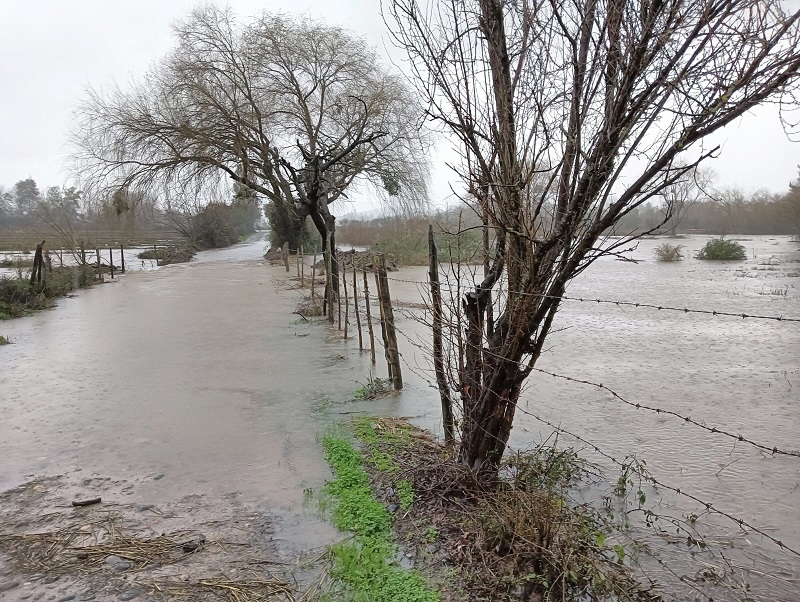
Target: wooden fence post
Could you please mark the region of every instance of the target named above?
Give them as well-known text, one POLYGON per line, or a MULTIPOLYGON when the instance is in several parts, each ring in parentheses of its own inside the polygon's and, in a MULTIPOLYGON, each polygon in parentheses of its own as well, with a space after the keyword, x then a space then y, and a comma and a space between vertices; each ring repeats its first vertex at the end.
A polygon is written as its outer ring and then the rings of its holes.
POLYGON ((317 261, 316 256, 317 258, 316 251, 313 256, 312 271, 311 295, 312 302, 315 297, 315 291, 316 269, 316 265, 317 261))
POLYGON ((433 355, 435 375, 440 395, 442 411, 443 424, 445 435, 445 443, 451 445, 454 441, 454 429, 453 406, 449 388, 445 374, 444 366, 442 332, 443 317, 440 284, 438 270, 438 260, 432 225, 429 225, 428 237, 429 249, 429 277, 431 293, 433 320, 433 355))
POLYGON ((372 320, 371 315, 370 300, 369 293, 367 272, 365 267, 363 274, 365 303, 366 311, 366 318, 370 343, 371 359, 371 363, 373 366, 376 364, 375 345, 372 320))
POLYGON ((126 270, 125 264, 124 253, 124 246, 121 242, 120 246, 120 250, 121 270, 122 274, 124 274, 126 270))
POLYGON ((113 250, 110 246, 109 248, 110 268, 110 274, 112 281, 114 278, 114 271, 113 254, 113 250))
MULTIPOLYGON (((342 328, 342 311, 341 300, 340 295, 338 289, 334 292, 332 288, 332 294, 336 294, 337 309, 337 313, 338 317, 337 326, 340 331, 342 328)), ((333 254, 335 251, 331 248, 331 255, 332 259, 330 264, 333 265, 333 254)), ((331 274, 331 288, 333 283, 333 274, 331 274)), ((336 259, 336 265, 339 266, 338 256, 336 259)))
POLYGON ((96 253, 97 269, 98 274, 98 278, 101 282, 103 279, 101 268, 101 258, 99 250, 99 248, 95 248, 96 253))
POLYGON ((87 265, 85 248, 84 241, 80 241, 81 261, 82 265, 87 265))
POLYGON ((299 250, 299 263, 300 269, 301 287, 304 287, 304 260, 303 247, 301 246, 299 250))
POLYGON ((285 242, 283 246, 283 252, 282 250, 285 267, 286 272, 290 272, 289 255, 289 251, 288 242, 285 242))
POLYGON ((347 285, 347 281, 346 277, 341 278, 343 286, 344 294, 345 315, 344 316, 344 333, 343 338, 346 339, 348 338, 349 307, 349 299, 347 285))
POLYGON ((353 290, 354 308, 358 330, 359 350, 363 352, 363 343, 362 328, 360 316, 358 295, 357 280, 355 261, 353 263, 353 290))
POLYGON ((383 254, 378 254, 378 275, 380 284, 378 293, 381 303, 385 326, 385 339, 387 359, 391 367, 391 376, 395 390, 401 390, 403 386, 400 364, 400 359, 397 341, 395 324, 389 289, 387 273, 383 254))
POLYGON ((43 258, 43 246, 45 241, 40 242, 42 243, 37 244, 35 252, 33 266, 31 274, 30 283, 32 286, 35 282, 40 283, 41 281, 42 269, 44 261, 43 258))

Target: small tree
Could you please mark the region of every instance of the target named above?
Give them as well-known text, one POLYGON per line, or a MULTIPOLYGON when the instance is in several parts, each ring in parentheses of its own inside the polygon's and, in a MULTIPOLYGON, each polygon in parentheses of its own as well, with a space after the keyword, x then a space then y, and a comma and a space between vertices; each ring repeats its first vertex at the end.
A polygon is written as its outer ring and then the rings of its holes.
POLYGON ((687 176, 713 151, 695 151, 695 144, 756 106, 795 89, 800 68, 799 11, 787 15, 778 0, 641 0, 570 0, 461 0, 430 4, 413 0, 388 0, 387 17, 397 43, 408 52, 412 77, 427 103, 429 116, 447 129, 462 147, 461 162, 455 166, 468 194, 464 199, 484 220, 494 239, 491 260, 482 279, 450 308, 454 322, 449 341, 464 341, 464 361, 455 378, 462 405, 460 459, 483 480, 493 480, 508 442, 522 386, 537 364, 569 281, 597 259, 627 244, 625 240, 601 244, 601 237, 624 216, 687 176), (679 161, 694 152, 688 164, 679 161))
MULTIPOLYGON (((693 206, 709 197, 709 188, 713 180, 713 172, 708 169, 702 169, 695 167, 686 171, 684 176, 664 188, 662 192, 664 213, 669 216, 667 223, 667 233, 674 236, 677 232, 677 228, 683 220, 688 210, 693 206)), ((685 162, 680 161, 676 165, 677 169, 685 170, 685 162)))

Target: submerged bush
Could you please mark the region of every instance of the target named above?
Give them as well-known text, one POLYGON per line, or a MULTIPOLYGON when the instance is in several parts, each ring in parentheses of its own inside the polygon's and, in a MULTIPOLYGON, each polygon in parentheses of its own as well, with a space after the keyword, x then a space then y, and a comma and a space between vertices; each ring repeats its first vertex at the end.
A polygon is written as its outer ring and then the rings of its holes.
POLYGON ((684 257, 682 250, 685 246, 681 245, 673 245, 669 243, 663 243, 654 249, 654 254, 657 261, 663 261, 667 262, 672 261, 681 261, 684 257))
POLYGON ((724 238, 710 239, 698 253, 697 259, 706 260, 745 260, 747 257, 746 249, 740 244, 734 241, 726 240, 724 238))
POLYGON ((31 284, 27 278, 0 278, 0 320, 22 316, 51 306, 56 298, 65 296, 74 290, 91 286, 95 281, 95 276, 91 267, 87 266, 55 268, 50 272, 44 273, 42 281, 31 284))

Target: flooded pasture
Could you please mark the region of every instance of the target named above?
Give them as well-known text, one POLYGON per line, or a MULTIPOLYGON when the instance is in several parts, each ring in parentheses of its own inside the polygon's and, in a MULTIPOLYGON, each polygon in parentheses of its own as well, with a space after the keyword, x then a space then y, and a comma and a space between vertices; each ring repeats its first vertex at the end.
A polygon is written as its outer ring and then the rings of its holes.
MULTIPOLYGON (((426 268, 406 268, 389 276, 392 296, 403 310, 396 313, 406 386, 402 394, 371 402, 351 403, 354 389, 369 378, 369 355, 358 353, 356 337, 345 342, 322 322, 307 322, 293 313, 300 294, 285 287, 285 270, 261 262, 265 242, 259 238, 226 250, 201 253, 191 262, 130 275, 60 301, 56 309, 2 324, 3 332, 14 344, 0 348, 0 490, 41 488, 41 497, 54 505, 101 493, 131 520, 142 522, 137 508, 152 506, 189 518, 196 507, 199 521, 243 512, 269 524, 249 537, 268 532, 274 546, 264 552, 282 560, 332 541, 335 531, 302 511, 305 489, 318 489, 329 474, 318 442, 328 420, 360 410, 381 414, 413 416, 427 428, 439 429, 439 400, 424 350, 429 333, 414 317, 424 299, 426 268)), ((800 429, 800 324, 694 314, 565 300, 540 368, 606 385, 630 401, 670 410, 784 449, 797 449, 800 429)), ((742 443, 686 425, 681 420, 628 407, 597 388, 538 374, 530 379, 511 438, 520 449, 551 436, 552 428, 532 415, 562 426, 617 458, 637 455, 659 480, 696 495, 770 533, 800 551, 800 459, 762 453, 742 443)), ((632 254, 641 264, 602 259, 573 282, 567 295, 739 313, 800 316, 800 254, 787 237, 749 237, 747 262, 654 262, 651 250, 662 241, 644 240, 632 254)), ((732 523, 706 515, 698 504, 650 487, 647 507, 678 516, 694 513, 737 569, 749 569, 753 600, 800 601, 800 559, 732 523)), ((704 599, 697 590, 713 592, 720 599, 741 599, 745 590, 715 589, 711 578, 697 569, 707 561, 702 550, 652 535, 647 541, 692 587, 675 582, 665 599, 704 599)), ((585 444, 561 435, 560 443, 573 444, 605 468, 612 482, 619 472, 585 444)), ((21 584, 4 595, 19 596, 31 591, 58 599, 46 586, 21 584)), ((680 241, 694 254, 707 239, 690 236, 680 241)), ((0 511, 20 506, 7 497, 0 499, 0 511)), ((16 578, 1 565, 0 583, 16 578)), ((376 376, 386 376, 380 353, 376 376)))
MULTIPOLYGON (((538 368, 558 374, 605 385, 629 401, 668 410, 784 450, 800 450, 800 323, 697 314, 564 300, 538 368)), ((553 434, 553 429, 536 416, 575 434, 621 461, 631 454, 647 462, 647 468, 662 482, 692 494, 776 537, 795 550, 800 550, 800 458, 768 454, 724 436, 703 431, 676 418, 627 406, 600 389, 534 372, 525 390, 512 434, 512 445, 522 449, 553 434)), ((629 256, 642 262, 632 263, 603 258, 576 279, 567 290, 568 296, 737 313, 800 317, 800 251, 787 237, 746 237, 747 262, 709 262, 692 258, 709 237, 695 236, 677 240, 643 240, 629 256), (689 258, 675 263, 655 262, 652 249, 665 241, 686 245, 689 258)), ((648 487, 646 508, 682 517, 696 514, 736 569, 748 569, 753 592, 715 592, 711 578, 695 582, 723 599, 800 600, 800 557, 719 516, 708 516, 704 507, 683 497, 648 487)), ((404 411, 424 415, 427 427, 440 427, 438 395, 429 385, 430 362, 417 345, 427 346, 428 329, 413 320, 414 310, 397 319, 403 356, 410 373, 405 379, 418 393, 404 392, 404 411)), ((692 580, 699 574, 698 566, 681 564, 690 555, 705 563, 703 549, 687 549, 686 536, 675 535, 676 546, 662 537, 648 542, 692 580)), ((426 281, 426 268, 403 269, 391 283, 393 297, 411 304, 427 297, 425 287, 407 281, 426 281)), ((586 444, 561 433, 559 443, 573 445, 605 468, 613 484, 621 470, 586 444)), ((706 599, 692 588, 676 588, 673 599, 706 599)))

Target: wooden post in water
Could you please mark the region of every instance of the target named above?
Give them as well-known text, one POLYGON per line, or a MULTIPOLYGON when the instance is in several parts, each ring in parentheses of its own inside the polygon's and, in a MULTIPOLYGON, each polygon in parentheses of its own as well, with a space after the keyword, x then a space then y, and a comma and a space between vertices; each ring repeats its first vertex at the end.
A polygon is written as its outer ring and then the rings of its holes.
POLYGON ((110 246, 109 248, 110 268, 110 274, 112 281, 114 278, 114 271, 113 254, 113 250, 110 246))
POLYGON ((381 281, 379 275, 379 268, 377 268, 377 258, 375 258, 373 264, 375 267, 374 273, 376 286, 376 293, 378 301, 381 330, 384 352, 384 356, 387 362, 388 379, 393 381, 393 376, 392 371, 393 365, 389 358, 386 323, 385 319, 384 306, 382 301, 381 288, 381 281))
POLYGON ((124 274, 126 270, 125 264, 124 253, 124 246, 121 242, 120 246, 120 250, 121 270, 122 274, 124 274))
POLYGON ((40 283, 41 281, 42 269, 44 261, 43 256, 43 247, 45 243, 44 239, 41 243, 37 244, 35 252, 33 266, 31 274, 30 283, 32 286, 35 282, 40 283))
POLYGON ((370 342, 371 362, 374 367, 376 363, 375 346, 373 329, 373 325, 371 317, 371 311, 369 293, 367 272, 365 267, 363 274, 366 317, 370 342))
MULTIPOLYGON (((332 289, 332 294, 335 294, 336 298, 337 306, 337 326, 339 330, 342 330, 342 312, 341 297, 338 290, 334 292, 332 289)), ((332 286, 333 278, 331 274, 331 288, 332 286)), ((336 263, 338 267, 339 265, 338 256, 336 263)), ((331 252, 333 257, 334 252, 332 248, 331 252)))
POLYGON ((99 248, 95 248, 96 253, 97 269, 98 275, 98 279, 102 282, 103 278, 101 268, 101 258, 99 250, 99 248))
POLYGON ((80 242, 81 260, 81 264, 85 266, 87 263, 86 259, 86 255, 84 241, 81 240, 80 242))
POLYGON ((316 269, 316 265, 317 261, 316 258, 317 256, 315 252, 313 256, 312 271, 311 296, 312 302, 315 297, 315 291, 316 269))
POLYGON ((357 279, 355 261, 353 263, 353 290, 354 308, 358 330, 359 350, 363 352, 363 343, 362 328, 359 309, 359 305, 357 279))
POLYGON ((346 339, 348 338, 349 309, 349 298, 348 294, 347 281, 346 276, 341 279, 343 285, 344 295, 345 314, 344 317, 344 333, 343 338, 346 339))
POLYGON ((432 225, 429 225, 428 237, 429 249, 429 278, 431 293, 433 320, 433 357, 435 374, 441 402, 443 423, 446 444, 452 444, 454 440, 454 427, 453 406, 449 388, 445 374, 443 353, 442 330, 443 318, 442 303, 438 267, 438 260, 432 225))
POLYGON ((377 273, 380 285, 378 293, 381 304, 384 321, 385 343, 386 348, 387 360, 390 366, 391 377, 395 390, 401 390, 403 386, 400 364, 400 357, 398 348, 394 318, 390 295, 384 255, 378 254, 378 271, 377 273))

